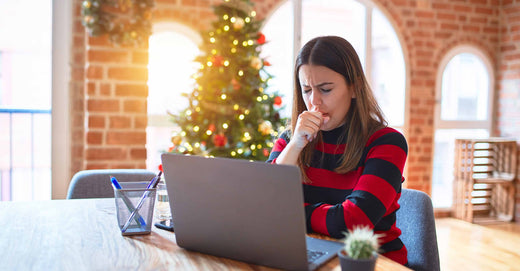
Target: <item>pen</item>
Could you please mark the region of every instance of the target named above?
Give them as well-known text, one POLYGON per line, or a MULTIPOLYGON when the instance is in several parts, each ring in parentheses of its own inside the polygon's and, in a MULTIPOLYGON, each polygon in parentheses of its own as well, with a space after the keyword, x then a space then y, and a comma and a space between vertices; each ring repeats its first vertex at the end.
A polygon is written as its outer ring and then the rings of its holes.
MULTIPOLYGON (((130 224, 131 221, 135 216, 143 205, 146 198, 149 195, 150 191, 145 191, 142 196, 137 206, 128 219, 121 230, 122 232, 126 232, 127 229, 130 224)), ((156 177, 151 180, 146 189, 151 189, 156 188, 158 184, 160 181, 160 177, 162 174, 161 170, 156 177)))
MULTIPOLYGON (((124 193, 120 193, 120 195, 125 204, 130 212, 133 212, 135 209, 134 205, 132 203, 124 193)), ((112 177, 110 179, 113 185, 117 190, 122 189, 122 187, 114 176, 110 176, 112 177)), ((141 226, 145 226, 147 224, 146 223, 142 217, 142 216, 138 215, 140 216, 134 218, 139 225, 141 226)))

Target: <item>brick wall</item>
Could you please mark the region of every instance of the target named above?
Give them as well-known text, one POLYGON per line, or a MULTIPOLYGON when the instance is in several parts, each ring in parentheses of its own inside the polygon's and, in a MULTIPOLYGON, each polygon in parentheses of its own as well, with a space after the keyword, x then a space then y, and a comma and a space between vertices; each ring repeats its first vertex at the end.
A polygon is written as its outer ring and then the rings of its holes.
MULTIPOLYGON (((497 96, 498 100, 496 113, 497 117, 497 122, 496 133, 501 136, 515 138, 520 142, 520 0, 503 0, 500 16, 501 20, 500 37, 500 51, 499 60, 498 79, 499 83, 497 96)), ((516 222, 520 216, 520 185, 518 181, 520 174, 520 152, 518 156, 517 191, 516 199, 517 204, 516 209, 516 222)))
MULTIPOLYGON (((472 45, 482 50, 501 71, 500 95, 518 95, 518 82, 511 79, 503 80, 511 69, 518 71, 519 50, 517 46, 519 27, 507 26, 509 22, 518 21, 519 15, 510 8, 519 6, 518 1, 480 0, 373 0, 393 24, 401 40, 408 68, 407 81, 410 101, 405 133, 409 143, 409 157, 407 165, 407 187, 430 192, 433 148, 435 89, 439 63, 447 51, 460 44, 472 45), (517 33, 504 41, 504 32, 517 33)), ((146 48, 135 50, 115 48, 104 40, 86 37, 81 25, 74 25, 74 75, 71 89, 74 93, 72 103, 71 113, 74 117, 73 137, 78 140, 73 143, 74 170, 81 168, 144 167, 146 156, 145 150, 146 102, 147 87, 146 82, 146 48)), ((211 6, 222 2, 215 0, 156 0, 153 22, 169 21, 181 23, 197 31, 207 29, 215 18, 211 6)), ((259 18, 267 17, 282 0, 256 1, 256 8, 259 18)), ((503 116, 504 112, 499 111, 498 134, 505 134, 506 121, 510 121, 511 116, 503 116)), ((78 8, 81 1, 76 0, 78 8)))

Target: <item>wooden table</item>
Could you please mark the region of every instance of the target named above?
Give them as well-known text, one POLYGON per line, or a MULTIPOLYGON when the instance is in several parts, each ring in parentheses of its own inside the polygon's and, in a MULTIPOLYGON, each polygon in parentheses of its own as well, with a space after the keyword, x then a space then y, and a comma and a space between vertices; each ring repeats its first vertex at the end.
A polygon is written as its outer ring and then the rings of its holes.
MULTIPOLYGON (((274 270, 269 268, 185 250, 177 246, 174 233, 154 228, 152 234, 123 237, 117 225, 114 199, 81 199, 79 200, 63 200, 20 202, 0 202, 0 257, 1 269, 8 270, 197 270, 274 270)), ((410 270, 380 255, 377 261, 376 270, 410 270)), ((337 257, 319 270, 340 270, 337 257)))

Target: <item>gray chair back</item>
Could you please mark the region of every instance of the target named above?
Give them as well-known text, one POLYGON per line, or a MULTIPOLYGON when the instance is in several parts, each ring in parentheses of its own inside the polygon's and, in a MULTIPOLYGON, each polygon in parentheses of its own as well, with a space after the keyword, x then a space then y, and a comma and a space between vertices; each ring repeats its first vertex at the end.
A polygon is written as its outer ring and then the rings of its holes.
POLYGON ((127 182, 148 181, 152 179, 156 174, 150 171, 142 169, 99 169, 97 170, 85 170, 77 172, 72 178, 68 190, 67 199, 94 198, 109 198, 114 197, 114 194, 111 181, 110 180, 110 176, 114 176, 120 182, 127 182))
POLYGON ((418 271, 429 270, 436 271, 440 270, 440 266, 438 248, 434 215, 432 203, 430 197, 425 193, 421 191, 409 189, 403 189, 399 200, 400 208, 396 214, 396 226, 401 229, 402 233, 401 238, 408 251, 408 266, 412 269, 418 271))

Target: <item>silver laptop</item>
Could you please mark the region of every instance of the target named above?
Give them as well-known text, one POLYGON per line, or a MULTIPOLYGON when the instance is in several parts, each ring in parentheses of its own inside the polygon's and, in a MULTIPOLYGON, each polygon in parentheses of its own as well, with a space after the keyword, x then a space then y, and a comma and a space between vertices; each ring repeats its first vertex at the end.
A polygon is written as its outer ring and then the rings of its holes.
POLYGON ((166 153, 161 156, 173 219, 177 244, 186 249, 260 265, 289 270, 313 270, 334 257, 341 248, 343 243, 307 237, 302 186, 299 168, 294 166, 275 165, 259 162, 221 158, 207 158, 199 156, 188 156, 166 153))

